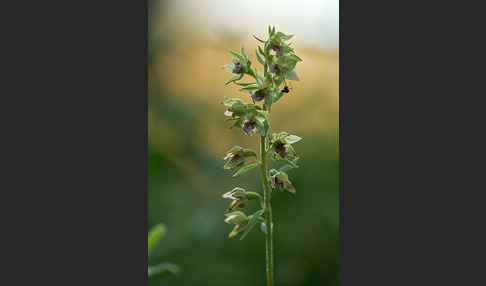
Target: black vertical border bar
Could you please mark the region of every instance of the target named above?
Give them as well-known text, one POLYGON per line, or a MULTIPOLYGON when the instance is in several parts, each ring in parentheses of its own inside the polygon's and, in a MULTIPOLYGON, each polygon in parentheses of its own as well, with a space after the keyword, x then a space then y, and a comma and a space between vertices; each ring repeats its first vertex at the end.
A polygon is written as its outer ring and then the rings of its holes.
MULTIPOLYGON (((148 1, 88 1, 77 2, 53 1, 26 4, 20 3, 18 9, 5 9, 12 18, 11 25, 15 38, 5 38, 4 43, 13 46, 12 53, 5 53, 14 62, 8 73, 14 75, 19 68, 19 80, 5 98, 18 99, 18 104, 4 104, 13 113, 8 119, 8 124, 25 122, 16 128, 15 136, 2 132, 3 139, 11 139, 19 150, 5 148, 20 163, 19 178, 15 180, 15 188, 1 188, 19 197, 18 213, 8 212, 8 219, 16 230, 1 229, 6 234, 13 234, 16 245, 9 246, 17 263, 10 263, 9 274, 20 272, 11 279, 22 285, 37 284, 58 285, 147 285, 147 205, 148 79, 148 1), (35 283, 26 283, 25 279, 33 279, 35 283)), ((8 77, 4 82, 13 83, 8 77)), ((4 199, 9 206, 14 204, 4 199)))

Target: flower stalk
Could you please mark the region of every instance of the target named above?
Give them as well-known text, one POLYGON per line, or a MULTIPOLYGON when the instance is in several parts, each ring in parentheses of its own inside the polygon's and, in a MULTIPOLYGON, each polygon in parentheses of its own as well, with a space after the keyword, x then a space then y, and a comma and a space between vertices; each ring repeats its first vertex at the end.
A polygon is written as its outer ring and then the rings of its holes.
POLYGON ((268 171, 266 161, 267 154, 266 149, 266 136, 261 136, 260 146, 261 162, 261 177, 263 182, 264 188, 264 212, 266 231, 265 235, 266 255, 266 266, 267 286, 273 286, 274 276, 274 262, 273 239, 273 219, 271 205, 271 190, 269 184, 268 171))

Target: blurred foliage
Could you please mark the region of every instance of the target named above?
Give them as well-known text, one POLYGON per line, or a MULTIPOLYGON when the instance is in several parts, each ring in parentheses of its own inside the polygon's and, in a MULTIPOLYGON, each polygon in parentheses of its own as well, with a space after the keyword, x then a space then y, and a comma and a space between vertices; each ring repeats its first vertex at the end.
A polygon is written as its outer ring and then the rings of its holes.
MULTIPOLYGON (((162 221, 170 227, 170 235, 165 236, 163 247, 154 247, 149 258, 149 265, 155 264, 168 258, 183 270, 182 275, 165 278, 151 278, 148 285, 232 285, 236 286, 265 285, 265 250, 263 233, 253 230, 243 241, 227 239, 227 235, 233 226, 221 222, 226 218, 222 214, 229 203, 220 196, 237 185, 251 191, 262 192, 258 174, 249 174, 237 179, 231 177, 231 172, 222 168, 225 151, 234 144, 258 150, 258 136, 246 137, 236 130, 225 129, 222 101, 225 96, 238 97, 249 103, 249 97, 237 91, 237 87, 225 88, 223 84, 228 75, 220 68, 232 58, 226 53, 228 49, 239 50, 241 41, 249 40, 245 47, 250 51, 255 50, 256 44, 253 38, 241 38, 237 35, 216 35, 211 38, 201 36, 199 28, 173 21, 168 14, 155 15, 152 11, 149 39, 149 80, 148 223, 150 228, 162 221)), ((271 132, 287 131, 305 138, 294 146, 301 157, 299 162, 302 167, 292 171, 289 175, 297 190, 296 196, 286 192, 278 193, 272 200, 275 225, 275 271, 277 285, 338 285, 338 72, 338 56, 336 52, 307 49, 297 43, 294 47, 303 60, 298 71, 301 81, 292 85, 290 92, 271 114, 271 132)), ((265 36, 265 26, 261 31, 255 31, 257 36, 265 36)), ((256 63, 255 53, 249 53, 250 59, 256 63)), ((249 214, 258 209, 248 209, 249 214)))
MULTIPOLYGON (((148 277, 152 277, 156 276, 160 277, 164 277, 172 275, 177 275, 180 271, 178 266, 174 264, 167 262, 163 262, 156 265, 148 265, 148 277)), ((148 234, 148 252, 149 258, 157 245, 159 245, 161 239, 164 237, 167 230, 166 226, 161 223, 156 225, 151 228, 148 234)))

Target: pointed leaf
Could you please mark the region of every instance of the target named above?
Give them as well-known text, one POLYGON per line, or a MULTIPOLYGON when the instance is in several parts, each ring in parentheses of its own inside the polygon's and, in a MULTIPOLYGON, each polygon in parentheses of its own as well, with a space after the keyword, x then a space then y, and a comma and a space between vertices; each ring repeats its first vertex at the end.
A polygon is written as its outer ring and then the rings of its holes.
POLYGON ((260 46, 258 46, 258 50, 261 55, 264 56, 265 56, 265 54, 263 50, 260 46))
POLYGON ((229 52, 233 57, 242 62, 245 62, 245 58, 237 53, 230 50, 229 51, 229 52))
POLYGON ((237 85, 245 87, 248 86, 255 85, 256 87, 257 83, 255 82, 251 83, 236 83, 237 85))
POLYGON ((302 138, 298 136, 294 135, 289 135, 285 137, 285 141, 289 144, 292 144, 300 141, 302 138))
POLYGON ((246 60, 247 62, 248 60, 248 56, 245 51, 243 45, 241 48, 241 53, 246 60))
POLYGON ((279 168, 280 171, 286 172, 290 171, 293 167, 291 165, 287 164, 279 168))
POLYGON ((242 235, 241 234, 240 240, 243 240, 246 236, 258 222, 259 220, 259 218, 263 212, 263 210, 258 210, 260 211, 255 212, 251 217, 245 230, 242 235))
POLYGON ((240 146, 236 145, 232 147, 227 151, 225 152, 227 153, 232 153, 241 151, 244 149, 240 146))
POLYGON ((257 157, 257 155, 255 151, 251 149, 245 148, 244 150, 243 148, 244 156, 246 157, 250 157, 252 156, 257 157))
POLYGON ((259 41, 263 43, 267 42, 254 35, 253 36, 254 38, 259 41))
POLYGON ((260 162, 257 162, 253 163, 243 167, 236 172, 235 173, 233 176, 234 177, 236 177, 245 173, 246 173, 251 170, 259 166, 260 164, 260 162))
POLYGON ((257 50, 256 53, 257 59, 260 64, 265 65, 265 62, 264 61, 260 56, 257 50))
POLYGON ((290 39, 295 35, 287 35, 281 32, 278 32, 277 35, 277 37, 280 37, 280 39, 284 40, 288 40, 290 39))
MULTIPOLYGON (((299 168, 299 166, 293 161, 286 158, 283 158, 283 162, 284 161, 294 168, 299 168)), ((286 171, 282 170, 280 171, 284 171, 284 172, 286 171)))
POLYGON ((292 71, 288 72, 285 76, 285 78, 290 80, 299 81, 299 77, 297 75, 295 68, 292 71))
POLYGON ((257 90, 260 89, 256 86, 249 86, 245 87, 238 90, 244 92, 252 93, 257 90))
POLYGON ((261 201, 262 202, 263 202, 263 198, 262 197, 259 193, 248 191, 245 193, 248 200, 255 200, 257 199, 261 201))
POLYGON ((234 64, 228 64, 224 66, 223 65, 223 69, 228 72, 233 74, 234 64))
POLYGON ((302 59, 294 54, 291 54, 290 57, 297 61, 304 61, 302 59))
POLYGON ((225 82, 225 85, 227 85, 232 82, 234 82, 240 80, 242 77, 243 79, 243 74, 239 74, 237 75, 236 75, 228 80, 228 81, 225 82))

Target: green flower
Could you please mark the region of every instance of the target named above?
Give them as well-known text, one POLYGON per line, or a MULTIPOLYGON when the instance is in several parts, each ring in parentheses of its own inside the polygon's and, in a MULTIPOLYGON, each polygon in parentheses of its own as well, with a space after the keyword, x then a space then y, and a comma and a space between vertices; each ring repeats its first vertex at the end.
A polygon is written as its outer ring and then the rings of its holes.
POLYGON ((243 125, 242 129, 245 134, 249 136, 253 135, 256 131, 257 130, 256 128, 257 124, 256 121, 252 120, 246 120, 243 124, 243 125))
POLYGON ((269 128, 269 125, 267 120, 268 112, 264 110, 259 106, 251 103, 245 104, 239 99, 235 98, 226 98, 223 104, 229 108, 224 113, 228 118, 229 116, 228 120, 234 120, 235 122, 231 128, 236 127, 241 128, 244 133, 249 136, 253 135, 257 131, 264 135, 265 135, 269 128))
POLYGON ((234 69, 233 67, 232 73, 236 74, 240 74, 243 73, 243 65, 240 63, 238 62, 234 64, 234 69))
POLYGON ((225 98, 225 100, 223 104, 228 107, 224 115, 234 118, 240 117, 246 114, 247 110, 245 105, 242 100, 241 100, 237 98, 225 98))
POLYGON ((271 149, 273 152, 273 157, 278 160, 287 158, 294 161, 298 159, 297 155, 294 149, 291 144, 295 143, 303 139, 295 135, 291 135, 286 132, 282 132, 278 133, 272 133, 270 141, 271 145, 271 149))
POLYGON ((295 67, 298 62, 303 60, 296 56, 294 50, 287 41, 291 39, 294 35, 287 35, 281 32, 280 32, 270 34, 269 42, 266 46, 266 50, 271 50, 275 52, 275 54, 270 56, 270 72, 274 74, 273 81, 279 85, 287 79, 292 80, 299 80, 295 72, 295 67))
POLYGON ((234 76, 227 81, 226 84, 237 81, 243 78, 244 74, 254 75, 254 71, 251 68, 251 62, 248 57, 242 46, 241 50, 241 54, 231 51, 228 52, 232 55, 232 63, 224 66, 223 67, 224 70, 234 75, 234 76))
POLYGON ((295 195, 296 193, 295 187, 293 185, 290 181, 287 174, 283 171, 278 171, 274 169, 271 169, 270 172, 272 189, 274 190, 278 190, 283 191, 285 190, 295 195))
POLYGON ((229 206, 226 210, 225 213, 231 212, 242 209, 244 208, 246 203, 248 199, 246 195, 246 191, 241 188, 237 187, 230 191, 224 194, 223 195, 222 197, 226 199, 231 199, 232 201, 229 206))
POLYGON ((251 97, 253 101, 253 103, 255 103, 260 101, 264 99, 265 95, 265 90, 263 89, 259 89, 255 91, 251 96, 251 97))
POLYGON ((246 215, 246 214, 240 211, 235 211, 230 213, 224 214, 228 217, 225 219, 225 223, 232 224, 236 225, 235 226, 228 236, 230 238, 232 238, 239 234, 240 232, 244 231, 248 224, 249 219, 246 215))
POLYGON ((224 166, 224 169, 228 169, 232 170, 244 164, 247 157, 252 157, 252 156, 256 157, 256 154, 253 150, 240 147, 241 146, 234 146, 226 152, 226 156, 222 159, 227 161, 226 162, 224 166))

